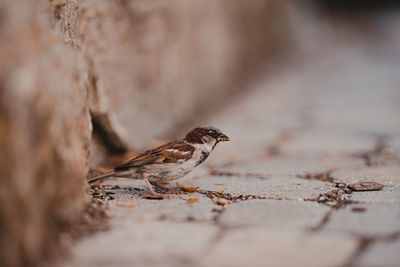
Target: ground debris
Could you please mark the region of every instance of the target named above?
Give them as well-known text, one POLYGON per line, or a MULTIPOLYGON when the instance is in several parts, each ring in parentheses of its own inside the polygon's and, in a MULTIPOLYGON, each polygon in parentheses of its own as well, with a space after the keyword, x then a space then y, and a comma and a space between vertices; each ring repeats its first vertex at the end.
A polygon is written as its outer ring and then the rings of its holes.
POLYGON ((312 173, 298 174, 297 177, 305 179, 314 180, 325 181, 333 183, 334 182, 334 178, 331 175, 331 174, 334 170, 335 169, 330 169, 330 170, 322 172, 312 173))
POLYGON ((106 211, 107 206, 101 199, 91 198, 89 202, 86 206, 83 212, 83 216, 74 224, 64 229, 59 233, 58 240, 59 244, 63 250, 70 248, 76 240, 83 237, 94 233, 100 231, 108 229, 108 221, 109 217, 106 211))
POLYGON ((135 204, 133 203, 117 203, 118 208, 119 207, 132 208, 136 207, 135 206, 135 204))
POLYGON ((349 188, 354 191, 377 191, 383 188, 384 187, 382 184, 375 182, 358 182, 360 183, 355 183, 348 185, 349 188))
POLYGON ((329 206, 333 208, 341 208, 348 204, 354 203, 358 203, 357 202, 350 199, 352 191, 352 190, 348 188, 346 184, 345 183, 345 187, 341 187, 343 183, 336 183, 335 187, 339 187, 338 189, 334 189, 324 193, 319 194, 319 196, 307 198, 305 201, 315 201, 329 206))
POLYGON ((99 185, 93 184, 94 185, 90 185, 90 193, 93 199, 110 200, 114 199, 114 197, 110 195, 116 194, 114 192, 110 191, 106 191, 104 186, 103 185, 99 185))
POLYGON ((215 204, 223 206, 227 205, 231 203, 232 202, 224 198, 215 197, 217 198, 214 198, 212 199, 215 204))
POLYGON ((335 185, 335 187, 340 189, 344 191, 346 194, 350 194, 352 193, 352 189, 348 188, 348 185, 346 183, 342 182, 336 182, 335 185))
POLYGON ((92 228, 97 228, 104 222, 102 221, 109 218, 109 217, 105 210, 106 210, 107 204, 105 204, 102 200, 93 198, 89 204, 87 206, 85 212, 85 218, 82 224, 84 224, 92 228))
POLYGON ((201 199, 199 198, 192 198, 188 200, 187 199, 187 204, 193 204, 199 201, 201 199))
POLYGON ((111 195, 115 193, 105 191, 105 186, 101 185, 94 184, 90 186, 90 192, 91 198, 85 210, 85 220, 81 223, 87 227, 95 229, 104 228, 105 222, 109 217, 106 211, 109 207, 108 203, 107 205, 108 200, 115 199, 111 195))
POLYGON ((211 200, 218 199, 224 199, 230 202, 231 203, 235 203, 235 202, 247 200, 252 199, 266 199, 266 197, 253 195, 238 194, 232 193, 224 193, 224 191, 223 190, 215 191, 211 191, 202 190, 198 191, 198 192, 205 195, 211 199, 211 200))
POLYGON ((185 186, 178 183, 176 183, 177 187, 186 192, 195 192, 199 189, 201 188, 198 186, 185 186))

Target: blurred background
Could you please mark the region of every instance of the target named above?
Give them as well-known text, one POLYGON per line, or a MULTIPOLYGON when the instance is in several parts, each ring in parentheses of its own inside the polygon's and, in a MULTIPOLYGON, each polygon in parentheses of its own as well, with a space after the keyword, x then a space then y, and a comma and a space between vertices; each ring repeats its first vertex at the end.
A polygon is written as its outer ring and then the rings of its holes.
MULTIPOLYGON (((149 1, 120 0, 116 1, 94 0, 1 0, 0 6, 0 266, 33 266, 48 255, 47 248, 58 242, 58 233, 79 222, 88 199, 86 180, 90 169, 107 165, 110 157, 117 156, 117 161, 133 155, 162 141, 180 137, 193 126, 206 122, 223 109, 250 93, 256 83, 277 77, 288 69, 307 69, 310 73, 324 66, 338 66, 344 61, 354 63, 355 74, 362 82, 364 74, 369 84, 377 71, 383 75, 385 83, 376 83, 376 90, 382 90, 388 83, 392 88, 399 86, 397 77, 400 63, 400 21, 398 1, 263 0, 149 1), (368 71, 369 62, 380 66, 368 71), (358 72, 360 64, 365 66, 365 73, 358 72)), ((318 77, 322 88, 325 77, 318 77)), ((349 67, 348 79, 354 75, 349 67)), ((361 95, 363 83, 356 83, 360 88, 361 95)))

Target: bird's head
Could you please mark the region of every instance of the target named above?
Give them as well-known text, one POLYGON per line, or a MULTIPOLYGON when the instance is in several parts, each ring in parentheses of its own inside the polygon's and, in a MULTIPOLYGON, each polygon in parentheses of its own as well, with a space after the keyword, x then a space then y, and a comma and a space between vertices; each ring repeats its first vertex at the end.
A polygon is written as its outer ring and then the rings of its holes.
POLYGON ((185 136, 184 140, 190 143, 195 144, 204 144, 211 145, 213 149, 215 145, 219 142, 231 141, 230 140, 230 139, 218 129, 214 127, 208 126, 198 126, 193 129, 185 136))

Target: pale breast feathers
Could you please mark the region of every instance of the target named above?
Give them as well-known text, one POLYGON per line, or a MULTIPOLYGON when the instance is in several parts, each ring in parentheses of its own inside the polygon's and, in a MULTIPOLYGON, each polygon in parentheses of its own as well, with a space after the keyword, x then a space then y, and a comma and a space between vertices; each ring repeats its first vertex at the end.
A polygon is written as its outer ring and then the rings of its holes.
POLYGON ((125 170, 130 168, 139 167, 144 165, 166 163, 180 163, 185 161, 191 158, 194 151, 194 147, 190 145, 183 141, 175 141, 164 145, 147 151, 130 160, 124 164, 115 168, 115 171, 125 170))

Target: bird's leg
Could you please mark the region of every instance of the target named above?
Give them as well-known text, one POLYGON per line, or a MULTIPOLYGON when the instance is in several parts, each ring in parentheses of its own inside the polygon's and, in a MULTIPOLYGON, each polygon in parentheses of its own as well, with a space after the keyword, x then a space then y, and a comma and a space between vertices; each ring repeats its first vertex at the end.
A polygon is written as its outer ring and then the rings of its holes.
POLYGON ((163 183, 159 182, 157 182, 149 181, 151 185, 156 186, 158 188, 165 190, 169 190, 170 188, 163 183))
POLYGON ((150 196, 161 198, 166 198, 170 197, 168 195, 160 194, 154 191, 148 179, 146 178, 142 179, 144 180, 147 186, 150 193, 150 196))

